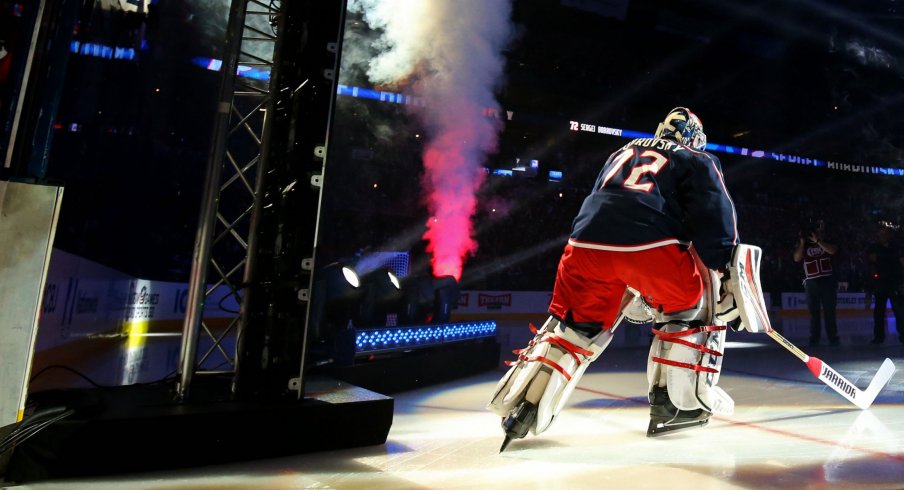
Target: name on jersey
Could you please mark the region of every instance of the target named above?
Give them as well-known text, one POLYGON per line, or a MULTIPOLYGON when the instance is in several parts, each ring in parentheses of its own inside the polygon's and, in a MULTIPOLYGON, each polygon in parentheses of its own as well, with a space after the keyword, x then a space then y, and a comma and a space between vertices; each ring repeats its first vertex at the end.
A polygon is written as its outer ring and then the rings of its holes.
POLYGON ((686 148, 674 142, 662 139, 654 138, 640 138, 632 140, 621 149, 625 149, 631 146, 651 147, 652 148, 669 151, 681 151, 686 148))

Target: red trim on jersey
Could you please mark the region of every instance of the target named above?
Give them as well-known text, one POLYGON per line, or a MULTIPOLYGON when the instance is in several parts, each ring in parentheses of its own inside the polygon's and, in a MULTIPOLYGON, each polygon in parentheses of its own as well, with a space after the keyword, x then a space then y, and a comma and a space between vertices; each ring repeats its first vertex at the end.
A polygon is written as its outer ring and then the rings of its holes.
POLYGON ((680 245, 689 246, 690 243, 673 238, 631 245, 618 245, 593 242, 580 241, 573 238, 569 238, 568 243, 574 247, 579 248, 602 250, 621 252, 630 252, 646 250, 669 245, 680 245))

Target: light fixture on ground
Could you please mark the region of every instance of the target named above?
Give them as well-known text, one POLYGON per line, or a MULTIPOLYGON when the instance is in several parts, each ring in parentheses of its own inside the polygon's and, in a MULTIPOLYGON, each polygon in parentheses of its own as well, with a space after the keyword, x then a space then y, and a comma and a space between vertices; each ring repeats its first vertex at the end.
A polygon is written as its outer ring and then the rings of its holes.
POLYGON ((354 322, 356 327, 374 327, 387 325, 387 316, 392 313, 396 313, 399 304, 402 298, 401 283, 389 267, 379 267, 362 278, 362 292, 357 317, 354 322))
POLYGON ((333 362, 350 362, 354 355, 353 349, 355 333, 352 321, 361 299, 361 279, 350 265, 339 262, 334 262, 317 271, 315 276, 309 325, 310 351, 310 358, 314 363, 333 362), (351 346, 351 351, 343 346, 351 346))
POLYGON ((434 300, 432 316, 432 323, 449 323, 451 318, 451 313, 453 309, 457 308, 459 297, 459 284, 453 276, 442 276, 434 279, 434 300))
POLYGON ((423 275, 411 275, 404 278, 401 283, 402 298, 396 308, 398 325, 419 325, 427 323, 432 313, 435 291, 432 277, 423 275))

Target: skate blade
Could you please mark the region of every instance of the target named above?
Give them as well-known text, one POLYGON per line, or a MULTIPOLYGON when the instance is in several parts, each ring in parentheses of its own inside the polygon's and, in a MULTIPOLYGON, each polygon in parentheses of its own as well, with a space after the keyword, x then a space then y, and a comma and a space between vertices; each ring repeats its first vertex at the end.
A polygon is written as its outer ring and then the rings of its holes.
POLYGON ((650 420, 647 432, 647 437, 653 438, 697 428, 702 427, 708 424, 709 418, 699 420, 691 420, 679 422, 659 421, 650 420))
POLYGON ((500 448, 499 453, 501 454, 507 448, 509 444, 512 440, 512 438, 507 435, 506 435, 504 440, 500 448))

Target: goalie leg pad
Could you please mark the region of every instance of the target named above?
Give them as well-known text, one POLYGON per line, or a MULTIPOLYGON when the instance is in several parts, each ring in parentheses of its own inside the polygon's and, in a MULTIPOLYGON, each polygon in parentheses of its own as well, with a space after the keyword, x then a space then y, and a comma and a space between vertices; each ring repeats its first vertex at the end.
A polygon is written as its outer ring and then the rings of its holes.
POLYGON ((734 403, 730 396, 717 386, 724 348, 726 326, 717 316, 716 306, 720 295, 717 287, 719 280, 715 272, 707 269, 698 256, 691 248, 696 263, 704 282, 704 293, 695 307, 682 312, 666 313, 654 312, 655 334, 648 360, 648 378, 651 394, 655 387, 668 387, 668 395, 672 403, 680 410, 702 409, 709 412, 727 415, 733 413, 734 403))
POLYGON ((670 322, 653 331, 655 336, 648 360, 648 378, 651 394, 655 388, 667 388, 671 403, 680 410, 704 409, 709 412, 727 414, 733 413, 733 401, 725 392, 716 386, 721 366, 726 326, 696 326, 683 322, 670 322))
POLYGON ((539 330, 535 330, 536 335, 524 349, 514 351, 518 356, 517 361, 511 362, 509 370, 499 382, 491 400, 487 405, 488 410, 505 418, 524 401, 537 405, 537 416, 529 430, 537 435, 549 427, 557 414, 564 406, 589 364, 598 357, 612 339, 612 330, 608 329, 589 339, 550 316, 539 330))
POLYGON ((551 424, 555 417, 564 407, 590 363, 597 358, 613 339, 614 329, 606 329, 591 339, 583 338, 590 341, 587 347, 593 354, 585 360, 581 360, 579 356, 571 356, 565 357, 561 365, 564 371, 572 373, 569 380, 564 376, 553 374, 548 383, 538 406, 537 424, 534 433, 538 434, 546 430, 551 424))
MULTIPOLYGON (((714 299, 711 290, 712 280, 704 281, 705 287, 705 292, 695 306, 687 310, 668 314, 661 312, 653 311, 654 331, 675 333, 689 328, 691 322, 697 323, 711 317, 708 306, 714 299)), ((647 375, 650 389, 649 393, 653 393, 653 387, 658 386, 664 388, 667 383, 665 364, 653 360, 656 359, 669 359, 673 343, 664 341, 664 336, 656 334, 652 342, 648 358, 647 375)))

